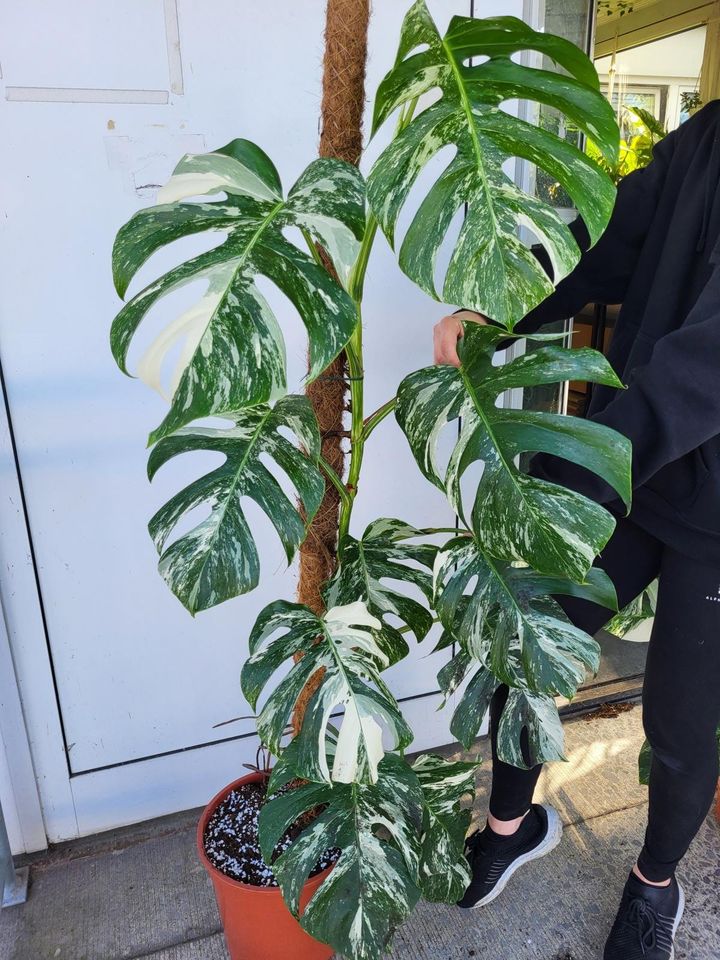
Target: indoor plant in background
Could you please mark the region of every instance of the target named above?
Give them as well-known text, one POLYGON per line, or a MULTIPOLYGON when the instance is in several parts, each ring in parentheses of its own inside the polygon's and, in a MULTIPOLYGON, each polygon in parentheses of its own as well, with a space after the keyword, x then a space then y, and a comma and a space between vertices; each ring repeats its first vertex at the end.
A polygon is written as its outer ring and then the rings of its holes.
MULTIPOLYGON (((605 427, 569 417, 496 406, 505 390, 578 378, 621 386, 605 359, 593 350, 567 350, 548 336, 537 350, 497 367, 493 354, 521 318, 552 291, 552 284, 517 233, 525 226, 551 255, 556 281, 573 269, 580 253, 568 228, 551 207, 517 188, 502 166, 517 156, 550 172, 571 196, 596 242, 613 206, 614 188, 605 171, 573 145, 499 109, 503 101, 518 98, 550 104, 586 133, 610 163, 617 157, 618 129, 589 59, 567 40, 534 31, 516 18, 453 18, 443 37, 420 0, 405 15, 396 62, 376 92, 372 132, 397 113, 395 134, 371 170, 366 185, 356 167, 333 159, 315 160, 286 193, 270 159, 247 139, 181 160, 154 207, 140 211, 119 231, 114 248, 114 279, 121 297, 144 262, 160 247, 188 234, 221 230, 226 240, 172 269, 130 298, 113 323, 111 349, 125 372, 129 345, 147 313, 164 295, 198 279, 207 283, 203 296, 154 340, 138 364, 139 375, 170 398, 168 414, 150 436, 149 476, 176 456, 197 450, 223 454, 224 462, 177 493, 149 522, 163 578, 192 614, 252 590, 259 578, 259 555, 241 503, 249 497, 270 517, 291 561, 329 483, 337 491, 340 505, 336 567, 324 589, 325 612, 280 599, 267 605, 252 628, 241 688, 257 714, 259 738, 276 758, 260 817, 260 846, 268 863, 279 837, 301 818, 307 825, 272 864, 283 898, 295 916, 312 892, 299 923, 315 939, 352 958, 377 958, 420 897, 453 903, 469 880, 462 844, 470 814, 459 806, 473 788, 474 764, 403 756, 413 737, 381 673, 408 653, 408 637, 425 638, 436 616, 445 628, 438 645, 458 650, 437 678, 447 696, 466 681, 451 729, 469 747, 499 682, 513 688, 501 721, 500 748, 508 762, 523 764, 518 735, 527 727, 533 761, 562 759, 562 731, 553 697, 572 694, 599 656, 595 641, 571 625, 551 595, 574 593, 615 608, 613 584, 591 564, 612 533, 614 521, 605 510, 578 494, 525 475, 515 463, 522 452, 545 451, 571 458, 601 476, 630 500, 629 443, 605 427), (429 296, 488 314, 498 326, 469 326, 462 343, 462 368, 431 367, 408 374, 388 403, 368 414, 363 407, 362 291, 377 227, 393 245, 396 223, 421 169, 446 144, 456 152, 421 202, 399 248, 398 264, 429 296), (440 531, 418 530, 397 519, 376 519, 361 535, 351 526, 364 450, 379 422, 394 412, 424 476, 446 493, 460 520, 457 532, 438 545, 440 531), (259 275, 271 280, 295 306, 308 332, 311 380, 345 350, 351 395, 350 456, 347 477, 338 475, 320 455, 321 435, 307 397, 287 394, 283 337, 276 318, 254 282, 259 275), (467 211, 439 292, 435 291, 436 256, 455 214, 465 204, 467 211), (563 73, 523 66, 511 58, 530 50, 553 60, 563 73), (326 850, 340 851, 335 866, 307 885, 307 878, 326 850), (436 442, 445 425, 458 436, 449 461, 442 461, 436 442), (483 463, 481 480, 469 484, 468 467, 483 463), (165 386, 166 366, 179 350, 174 372, 165 386)), ((232 953, 255 956, 238 938, 255 916, 223 916, 232 953)), ((330 956, 331 949, 308 940, 291 946, 284 931, 276 955, 330 956)))

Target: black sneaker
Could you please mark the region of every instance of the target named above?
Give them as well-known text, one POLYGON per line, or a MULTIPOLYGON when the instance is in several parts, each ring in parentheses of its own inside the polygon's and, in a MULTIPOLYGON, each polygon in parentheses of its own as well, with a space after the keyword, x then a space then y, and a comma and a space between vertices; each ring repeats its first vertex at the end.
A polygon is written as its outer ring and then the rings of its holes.
POLYGON ((682 888, 674 877, 668 887, 655 887, 645 884, 631 872, 624 890, 619 910, 605 947, 604 960, 672 960, 674 953, 673 941, 682 917, 685 900, 682 888))
POLYGON ((464 908, 480 907, 493 901, 503 890, 511 877, 521 866, 546 854, 556 847, 560 841, 562 833, 562 824, 556 811, 550 806, 533 805, 517 832, 510 837, 498 839, 496 835, 491 836, 488 828, 482 831, 476 831, 466 839, 466 855, 472 869, 473 879, 462 898, 457 905, 464 908))

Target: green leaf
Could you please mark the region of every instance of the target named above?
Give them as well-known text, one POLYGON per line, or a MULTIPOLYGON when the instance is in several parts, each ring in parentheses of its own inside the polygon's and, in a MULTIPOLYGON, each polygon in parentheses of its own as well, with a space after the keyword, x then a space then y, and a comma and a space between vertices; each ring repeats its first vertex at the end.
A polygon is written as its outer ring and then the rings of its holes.
POLYGON ((311 899, 300 918, 301 925, 315 938, 330 945, 340 954, 354 960, 380 960, 397 926, 409 916, 420 897, 418 882, 421 831, 423 816, 423 796, 416 774, 401 758, 388 753, 378 766, 378 781, 373 784, 311 784, 288 792, 268 802, 260 812, 259 827, 261 849, 268 860, 280 836, 300 814, 322 804, 328 805, 272 865, 288 907, 297 917, 301 887, 320 856, 327 848, 338 847, 342 852, 336 864, 311 899))
MULTIPOLYGON (((442 707, 446 704, 447 700, 461 684, 464 680, 473 661, 470 654, 460 647, 454 655, 439 671, 437 677, 439 687, 444 696, 442 707)), ((446 630, 445 635, 453 637, 453 642, 457 642, 451 632, 446 630)))
POLYGON ((442 622, 460 643, 466 654, 483 664, 502 682, 513 685, 517 682, 509 653, 516 645, 524 679, 531 691, 552 695, 573 696, 585 677, 585 668, 597 672, 601 649, 593 638, 572 624, 553 596, 569 595, 617 608, 613 585, 604 572, 596 568, 589 570, 586 583, 578 584, 564 578, 539 574, 530 568, 499 561, 489 556, 475 540, 463 536, 450 541, 439 553, 435 569, 435 607, 442 622))
POLYGON ((294 764, 298 775, 311 780, 331 782, 374 782, 377 778, 378 764, 384 754, 381 720, 392 736, 395 747, 404 748, 412 741, 412 733, 380 675, 393 659, 378 642, 376 633, 382 626, 360 601, 331 608, 321 619, 305 606, 276 600, 261 611, 250 636, 250 656, 242 668, 241 683, 244 695, 253 708, 269 680, 282 665, 299 653, 303 654, 270 694, 258 718, 257 725, 261 739, 275 755, 282 752, 281 740, 299 697, 311 677, 323 670, 322 681, 306 705, 302 728, 294 739, 294 764), (344 704, 345 712, 335 748, 332 773, 327 765, 326 748, 328 722, 333 711, 344 704))
POLYGON ((511 689, 499 723, 497 744, 498 756, 502 761, 525 770, 538 764, 566 759, 563 752, 564 737, 562 725, 554 698, 520 689, 511 689), (520 741, 520 733, 523 728, 527 729, 530 765, 525 764, 520 741))
POLYGON ((649 783, 653 752, 649 741, 646 739, 643 743, 638 758, 638 772, 640 784, 647 786, 649 783))
POLYGON ((522 474, 514 462, 522 452, 545 452, 569 459, 604 478, 628 504, 631 498, 630 447, 628 439, 603 425, 570 416, 496 406, 498 397, 507 389, 576 379, 621 386, 609 363, 597 351, 546 346, 499 367, 492 363, 495 346, 503 334, 495 327, 468 324, 462 341, 460 369, 448 365, 425 368, 406 377, 399 386, 396 416, 424 476, 446 492, 456 512, 465 517, 460 483, 468 467, 480 460, 485 465, 472 508, 471 526, 483 549, 493 556, 509 561, 522 560, 537 570, 581 581, 614 530, 615 520, 603 507, 570 489, 522 474), (445 426, 460 419, 460 435, 447 467, 441 462, 437 441, 445 426))
POLYGON ((346 535, 339 551, 339 569, 327 588, 325 599, 327 607, 347 603, 362 598, 371 614, 383 622, 383 636, 390 635, 393 651, 407 653, 408 648, 403 636, 386 618, 393 615, 413 632, 418 641, 422 641, 433 624, 433 616, 425 606, 387 582, 388 580, 417 587, 429 602, 432 595, 432 579, 430 574, 418 566, 432 569, 437 547, 427 544, 413 544, 406 542, 422 535, 420 531, 402 521, 391 519, 379 519, 369 525, 359 540, 346 535))
MULTIPOLYGON (((530 765, 565 759, 563 753, 564 734, 554 697, 530 691, 524 678, 516 644, 508 654, 507 673, 512 675, 507 698, 498 726, 497 747, 499 759, 516 767, 527 769, 521 745, 522 731, 527 730, 530 765)), ((491 699, 501 683, 487 667, 468 657, 466 665, 468 671, 475 669, 451 720, 451 731, 467 750, 471 748, 489 708, 491 699)))
POLYGON ((620 638, 624 637, 632 630, 655 615, 657 600, 658 580, 652 583, 637 597, 616 614, 604 627, 606 631, 620 638))
POLYGON ((307 397, 291 395, 279 400, 273 408, 265 404, 227 416, 235 421, 232 428, 189 427, 161 440, 150 454, 147 471, 151 480, 162 465, 177 455, 197 451, 210 451, 225 455, 225 463, 186 486, 153 516, 148 527, 160 555, 159 570, 175 595, 192 614, 254 589, 259 577, 259 556, 242 507, 242 497, 253 499, 272 520, 290 562, 320 504, 325 484, 317 465, 320 449, 320 436, 314 414, 307 397), (290 500, 262 460, 264 454, 285 472, 297 492, 303 512, 290 500), (209 515, 167 546, 174 529, 182 519, 200 505, 209 506, 209 515), (278 431, 289 427, 297 441, 297 447, 278 431))
POLYGON ((609 221, 615 195, 612 181, 598 165, 570 142, 500 109, 502 102, 517 99, 550 105, 588 135, 610 162, 617 158, 619 133, 612 108, 600 91, 596 71, 586 56, 568 40, 535 31, 514 16, 480 19, 454 16, 445 35, 441 36, 423 0, 417 0, 405 17, 396 63, 380 84, 375 102, 373 132, 398 108, 436 90, 441 97, 423 98, 421 108, 377 159, 368 181, 368 201, 392 245, 398 218, 422 169, 443 147, 454 146, 455 154, 420 204, 400 247, 399 264, 407 275, 438 300, 434 279, 437 256, 455 214, 466 204, 468 209, 445 275, 441 299, 482 312, 510 328, 551 292, 553 287, 536 258, 518 238, 518 227, 528 227, 545 246, 553 265, 555 283, 572 271, 581 254, 566 224, 551 206, 522 192, 502 166, 518 156, 542 168, 569 193, 595 243, 609 221), (543 54, 567 72, 560 74, 525 66, 510 58, 529 49, 543 54), (468 58, 476 58, 475 66, 467 66, 468 58))
POLYGON ((477 736, 493 695, 500 685, 500 681, 484 666, 480 665, 467 654, 461 654, 466 675, 472 665, 476 669, 461 698, 451 719, 450 730, 457 739, 466 749, 470 749, 477 736))
POLYGON ((471 880, 471 872, 464 853, 465 837, 471 818, 471 810, 461 808, 461 800, 474 797, 476 762, 449 761, 433 754, 422 754, 413 763, 413 770, 417 774, 424 797, 424 812, 422 846, 420 864, 420 882, 424 898, 433 902, 455 903, 463 894, 471 880))
POLYGON ((357 256, 365 222, 363 179, 355 167, 339 160, 321 159, 311 163, 284 199, 276 169, 260 148, 246 140, 237 140, 210 154, 185 156, 160 194, 160 205, 139 211, 118 233, 112 253, 116 288, 122 297, 136 272, 155 251, 176 239, 202 232, 222 232, 224 242, 168 271, 129 300, 112 323, 111 346, 117 363, 127 373, 127 354, 132 338, 150 309, 165 295, 193 281, 203 281, 206 290, 192 308, 170 323, 153 342, 138 364, 139 377, 166 396, 172 407, 163 422, 151 435, 151 443, 200 417, 266 402, 286 392, 285 346, 278 322, 255 282, 258 275, 268 278, 295 306, 309 333, 310 379, 316 377, 345 346, 357 322, 356 307, 348 294, 310 254, 287 239, 282 231, 289 227, 300 228, 326 249, 344 282, 357 256), (187 198, 225 192, 226 200, 186 202, 187 198), (168 389, 163 384, 165 370, 181 346, 168 389))

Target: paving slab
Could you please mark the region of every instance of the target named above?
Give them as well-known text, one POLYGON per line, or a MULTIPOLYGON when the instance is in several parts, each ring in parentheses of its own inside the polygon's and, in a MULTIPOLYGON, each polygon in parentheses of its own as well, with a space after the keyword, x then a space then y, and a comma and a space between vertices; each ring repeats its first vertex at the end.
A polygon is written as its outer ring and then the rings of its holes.
MULTIPOLYGON (((644 829, 645 807, 639 806, 606 815, 566 828, 561 844, 550 856, 530 864, 514 876, 502 897, 482 909, 465 911, 442 905, 421 904, 396 936, 392 956, 399 960, 516 960, 601 960, 605 939, 614 918, 622 888, 637 850, 637 838, 644 829)), ((720 955, 720 827, 708 818, 678 874, 688 897, 688 909, 677 939, 676 960, 716 960, 720 955)))
POLYGON ((156 952, 133 958, 133 960, 228 960, 228 955, 223 935, 221 932, 207 938, 203 938, 175 946, 156 952))
MULTIPOLYGON (((185 822, 178 831, 163 830, 159 835, 136 839, 124 849, 102 835, 98 839, 100 852, 94 856, 86 841, 79 856, 65 860, 54 850, 48 861, 32 863, 30 893, 27 904, 0 912, 0 956, 5 960, 133 960, 206 938, 219 934, 220 925, 210 882, 195 853, 194 823, 185 822)), ((185 960, 194 956, 192 952, 177 955, 185 960)))
MULTIPOLYGON (((639 706, 615 714, 616 708, 566 722, 567 763, 549 766, 540 780, 538 796, 556 805, 566 826, 563 841, 553 854, 517 873, 504 896, 480 911, 464 911, 442 905, 422 904, 397 934, 391 956, 403 960, 600 960, 604 939, 612 921, 624 880, 642 842, 647 799, 646 790, 637 783, 637 755, 643 736, 639 706)), ((0 959, 5 960, 228 960, 210 884, 195 855, 194 840, 195 813, 186 813, 59 846, 48 853, 31 857, 31 891, 27 904, 0 911, 0 959)), ((690 902, 678 939, 676 960, 720 960, 720 826, 709 816, 680 871, 690 902)), ((491 771, 486 763, 479 773, 474 816, 484 819, 491 771)), ((488 743, 483 739, 474 751, 488 757, 488 743)), ((444 748, 445 754, 467 756, 462 751, 444 748)))

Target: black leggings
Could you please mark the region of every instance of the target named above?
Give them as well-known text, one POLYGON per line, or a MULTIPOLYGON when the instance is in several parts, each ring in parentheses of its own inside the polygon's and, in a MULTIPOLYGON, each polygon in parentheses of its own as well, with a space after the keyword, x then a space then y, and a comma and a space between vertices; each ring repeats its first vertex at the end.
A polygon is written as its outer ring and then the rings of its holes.
MULTIPOLYGON (((677 553, 627 519, 620 519, 613 537, 597 561, 615 583, 621 608, 633 599, 659 575, 658 603, 648 653, 643 692, 643 724, 654 753, 650 776, 648 826, 638 863, 646 879, 659 883, 671 876, 698 830, 712 802, 719 770, 716 734, 720 720, 720 570, 677 553)), ((542 766, 523 771, 498 760, 496 749, 498 723, 507 695, 507 687, 498 688, 490 707, 493 754, 493 782, 490 804, 491 813, 500 820, 513 820, 528 811, 542 766)), ((594 603, 573 598, 558 598, 572 622, 593 635, 608 620, 608 612, 594 603)))

